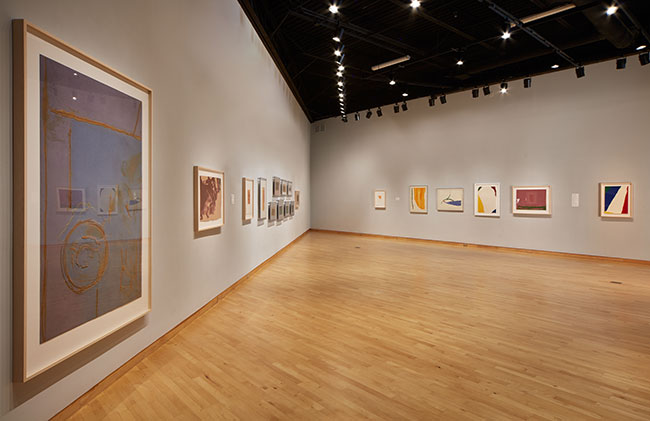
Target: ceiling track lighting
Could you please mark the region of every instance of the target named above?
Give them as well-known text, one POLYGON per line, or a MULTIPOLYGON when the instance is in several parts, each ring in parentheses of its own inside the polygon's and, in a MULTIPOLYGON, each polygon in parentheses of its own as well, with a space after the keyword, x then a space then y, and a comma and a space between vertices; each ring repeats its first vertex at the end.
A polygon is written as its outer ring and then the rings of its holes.
POLYGON ((394 113, 399 113, 400 110, 399 106, 400 105, 396 103, 393 107, 394 111, 394 113))
POLYGON ((584 66, 577 66, 575 70, 577 79, 578 78, 581 78, 585 76, 585 71, 584 66))
POLYGON ((458 61, 456 63, 457 66, 461 66, 464 65, 464 61, 462 59, 458 59, 458 61))
MULTIPOLYGON (((564 12, 573 9, 577 5, 570 3, 565 5, 559 6, 550 10, 536 14, 525 17, 519 20, 524 24, 526 24, 542 19, 564 12)), ((511 29, 517 25, 514 23, 510 23, 511 29)))
POLYGON ((472 88, 472 97, 474 98, 478 98, 479 96, 479 90, 478 88, 474 88, 473 90, 472 88))
POLYGON ((421 4, 422 3, 418 0, 412 0, 410 5, 413 9, 417 9, 421 4))
POLYGON ((532 78, 528 77, 526 79, 525 77, 523 84, 524 82, 524 88, 526 89, 531 88, 532 84, 532 78))
POLYGON ((500 86, 501 88, 500 92, 502 93, 500 94, 506 94, 508 90, 508 83, 506 82, 502 82, 500 86))
POLYGON ((488 85, 486 85, 483 89, 484 96, 489 96, 491 93, 490 86, 488 85))
POLYGON ((560 66, 558 64, 554 64, 550 67, 553 69, 558 69, 560 66))
POLYGON ((446 104, 447 102, 447 100, 446 95, 441 95, 440 98, 440 103, 442 104, 446 104))
POLYGON ((408 111, 408 107, 406 101, 404 101, 401 107, 403 111, 406 111, 404 112, 408 111))
POLYGON ((502 39, 506 40, 510 38, 511 38, 511 34, 509 30, 508 30, 504 32, 501 36, 502 39))
POLYGON ((345 47, 345 45, 340 45, 342 46, 334 51, 334 55, 338 57, 342 57, 343 52, 345 47))
POLYGON ((332 14, 337 14, 339 10, 337 4, 331 4, 328 9, 332 14))
POLYGON ((346 69, 345 68, 343 65, 339 65, 338 69, 336 69, 340 72, 342 72, 346 69))
POLYGON ((382 117, 383 115, 383 113, 381 107, 378 107, 377 112, 376 110, 377 117, 382 117))
POLYGON ((397 82, 393 79, 392 78, 389 82, 389 85, 394 86, 396 83, 397 82))
POLYGON ((342 40, 344 30, 342 27, 334 36, 332 39, 339 44, 342 40))
POLYGON ((650 52, 646 51, 647 52, 644 52, 639 55, 639 59, 641 66, 643 66, 647 65, 650 61, 650 52))
POLYGON ((407 55, 402 57, 382 63, 371 67, 371 70, 376 71, 389 67, 408 61, 411 59, 411 55, 407 55))
POLYGON ((615 14, 618 10, 618 7, 615 5, 610 5, 606 10, 606 12, 607 16, 611 16, 615 14))
POLYGON ((636 49, 636 51, 640 51, 645 49, 648 47, 645 45, 639 45, 636 49))
POLYGON ((435 106, 435 102, 436 98, 435 96, 430 96, 430 97, 428 101, 430 107, 434 107, 435 106))
POLYGON ((360 116, 359 112, 355 112, 354 117, 355 121, 359 121, 360 120, 360 116))
POLYGON ((616 60, 616 69, 619 70, 625 69, 626 67, 627 62, 627 58, 625 57, 623 57, 616 60))
POLYGON ((372 115, 372 111, 370 110, 368 110, 366 114, 366 119, 370 119, 372 115))
POLYGON ((407 93, 406 91, 402 93, 402 97, 408 97, 409 93, 408 95, 408 91, 407 93))

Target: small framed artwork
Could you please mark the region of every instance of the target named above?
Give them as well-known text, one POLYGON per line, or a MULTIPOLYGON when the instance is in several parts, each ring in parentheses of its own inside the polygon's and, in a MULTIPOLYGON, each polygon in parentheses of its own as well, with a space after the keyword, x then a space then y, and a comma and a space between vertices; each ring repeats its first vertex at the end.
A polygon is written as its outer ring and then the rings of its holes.
POLYGON ((276 202, 278 207, 277 216, 277 220, 283 220, 285 216, 284 211, 284 202, 283 200, 279 200, 276 202))
POLYGON ((474 212, 475 216, 500 217, 500 183, 476 183, 474 186, 474 212))
POLYGON ((278 210, 277 201, 272 201, 268 203, 268 215, 269 221, 276 221, 277 219, 277 212, 278 210))
POLYGON ((272 186, 272 195, 276 197, 281 195, 281 179, 278 177, 273 177, 272 180, 273 185, 272 186))
POLYGON ((437 210, 441 212, 464 212, 464 188, 438 188, 437 191, 437 210))
POLYGON ((224 192, 223 190, 224 184, 224 172, 209 169, 202 167, 194 166, 194 218, 195 232, 197 233, 216 229, 224 225, 225 221, 224 192))
POLYGON ((295 190, 295 199, 294 197, 295 205, 295 209, 298 210, 300 206, 300 192, 299 190, 295 190))
POLYGON ((266 178, 259 177, 258 180, 258 219, 263 220, 267 218, 268 211, 267 206, 267 182, 266 178))
POLYGON ((386 194, 385 190, 375 190, 374 195, 374 208, 377 209, 386 209, 386 194))
POLYGON ((291 201, 286 200, 284 203, 284 213, 285 217, 287 217, 291 216, 290 208, 291 206, 291 201))
POLYGON ((290 215, 293 216, 295 215, 295 203, 296 202, 292 201, 290 203, 290 215))
POLYGON ((13 20, 13 219, 13 366, 15 382, 25 382, 46 372, 86 348, 95 356, 107 347, 90 348, 94 344, 141 318, 151 310, 151 147, 152 90, 23 20, 13 20), (139 191, 141 212, 129 212, 130 189, 139 191))
POLYGON ((86 211, 85 189, 81 188, 67 188, 61 187, 56 189, 57 193, 57 212, 82 212, 86 211))
POLYGON ((415 186, 410 186, 410 213, 423 214, 428 214, 428 186, 424 185, 417 185, 415 186))
POLYGON ((281 196, 287 196, 288 188, 288 181, 284 180, 282 180, 281 183, 281 196))
POLYGON ((292 181, 287 181, 287 196, 292 197, 293 195, 293 185, 292 181))
POLYGON ((599 184, 600 210, 600 216, 604 218, 633 218, 633 187, 631 182, 604 182, 599 184))
POLYGON ((118 185, 106 185, 104 186, 98 186, 97 191, 97 214, 103 216, 107 216, 114 215, 118 214, 118 185))
POLYGON ((551 215, 551 186, 512 186, 512 210, 514 215, 551 215))
POLYGON ((245 178, 245 176, 242 180, 242 217, 243 221, 249 221, 253 218, 254 208, 254 201, 253 197, 254 191, 254 183, 253 179, 245 178))

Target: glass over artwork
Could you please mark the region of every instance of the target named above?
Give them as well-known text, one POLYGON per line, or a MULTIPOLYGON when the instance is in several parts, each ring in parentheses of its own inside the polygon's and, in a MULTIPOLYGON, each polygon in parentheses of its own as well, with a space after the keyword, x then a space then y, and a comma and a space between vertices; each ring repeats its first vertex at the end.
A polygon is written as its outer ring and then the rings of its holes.
POLYGON ((40 99, 41 103, 40 132, 40 221, 41 250, 40 339, 42 343, 141 297, 142 227, 141 198, 142 182, 142 102, 45 56, 40 55, 40 99))

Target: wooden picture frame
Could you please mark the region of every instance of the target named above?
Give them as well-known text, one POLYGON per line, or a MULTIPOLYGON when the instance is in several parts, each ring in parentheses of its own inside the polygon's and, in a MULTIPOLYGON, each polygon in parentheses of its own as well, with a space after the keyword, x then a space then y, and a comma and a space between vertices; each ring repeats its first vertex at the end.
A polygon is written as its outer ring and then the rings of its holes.
POLYGON ((549 216, 552 214, 551 205, 551 186, 512 186, 512 211, 514 215, 538 215, 549 216))
POLYGON ((464 212, 464 188, 439 188, 436 190, 437 206, 437 211, 442 212, 464 212))
POLYGON ((632 182, 601 182, 599 185, 599 215, 601 218, 624 219, 633 219, 633 214, 634 194, 632 182))
POLYGON ((415 214, 428 214, 428 185, 412 185, 409 189, 409 205, 410 213, 415 214))
POLYGON ((216 230, 225 225, 225 176, 224 172, 199 166, 194 166, 194 228, 195 234, 216 230))
POLYGON ((69 358, 141 318, 151 310, 151 206, 152 90, 23 20, 12 20, 13 46, 13 376, 14 382, 25 382, 49 370, 69 358), (117 196, 119 217, 97 214, 94 194, 87 194, 92 203, 84 212, 56 213, 56 201, 48 204, 51 190, 62 186, 64 181, 69 187, 84 188, 90 193, 99 185, 114 184, 124 191, 141 189, 141 210, 130 212, 123 201, 128 195, 117 196), (126 172, 121 174, 114 165, 97 165, 98 158, 135 156, 135 151, 139 151, 126 172), (80 250, 92 249, 83 265, 73 265, 80 250), (126 288, 125 297, 112 298, 104 293, 117 287, 126 288), (127 224, 133 234, 129 237, 114 224, 127 224), (107 101, 101 109, 90 107, 91 101, 107 101), (66 139, 55 144, 47 139, 66 139), (47 148, 52 148, 50 155, 43 153, 47 148), (105 141, 119 138, 117 143, 105 141), (124 260, 120 269, 120 254, 124 260))
POLYGON ((268 187, 266 178, 260 177, 258 179, 258 196, 257 200, 258 206, 258 219, 263 220, 267 219, 268 210, 267 201, 268 197, 267 192, 268 191, 267 187, 268 187))
POLYGON ((242 217, 243 221, 249 221, 253 219, 254 215, 254 180, 244 177, 242 179, 242 217))
POLYGON ((500 210, 501 192, 500 183, 476 183, 474 186, 474 215, 484 217, 494 217, 496 218, 500 217, 500 210))

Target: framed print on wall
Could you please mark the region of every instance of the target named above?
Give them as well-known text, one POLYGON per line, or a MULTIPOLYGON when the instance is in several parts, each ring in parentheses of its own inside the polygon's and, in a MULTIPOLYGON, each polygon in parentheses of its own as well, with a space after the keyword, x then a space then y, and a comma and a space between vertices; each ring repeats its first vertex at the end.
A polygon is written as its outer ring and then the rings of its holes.
POLYGON ((284 180, 281 180, 281 196, 287 196, 288 188, 288 181, 284 180))
POLYGON ((299 190, 295 190, 295 199, 294 197, 295 205, 295 209, 298 210, 300 206, 300 192, 299 190))
POLYGON ((284 201, 282 200, 278 200, 277 203, 278 208, 277 215, 277 219, 278 221, 283 220, 285 216, 284 211, 284 201))
POLYGON ((253 218, 254 208, 254 201, 253 197, 254 191, 254 180, 243 177, 242 180, 242 217, 243 221, 249 221, 253 218))
POLYGON ((385 190, 375 190, 374 195, 374 208, 377 209, 386 209, 386 194, 385 190))
POLYGON ((13 20, 13 150, 14 208, 13 249, 14 255, 13 360, 14 382, 25 382, 145 315, 151 308, 150 248, 151 236, 151 90, 22 20, 13 20), (133 212, 129 209, 130 191, 140 191, 140 210, 133 212))
POLYGON ((267 207, 267 182, 266 178, 259 177, 258 180, 258 219, 265 220, 268 212, 267 207))
POLYGON ((278 177, 273 177, 272 180, 272 195, 276 197, 281 195, 281 179, 278 177))
POLYGON ((551 186, 512 186, 512 208, 513 214, 526 215, 551 215, 551 186))
POLYGON ((424 185, 420 185, 418 186, 410 186, 410 213, 424 214, 428 214, 428 186, 424 185))
POLYGON ((291 197, 292 195, 293 197, 293 183, 291 181, 287 181, 287 196, 291 197))
POLYGON ((437 210, 443 212, 464 212, 464 188, 438 188, 437 191, 437 210))
POLYGON ((631 182, 604 182, 599 184, 600 210, 599 215, 604 218, 632 218, 633 202, 633 191, 631 182))
POLYGON ((268 207, 269 221, 276 221, 277 217, 278 206, 277 205, 277 201, 272 201, 268 203, 268 207))
POLYGON ((194 170, 194 229, 196 233, 214 230, 223 226, 225 222, 224 189, 224 172, 213 170, 195 165, 194 170))
POLYGON ((500 183, 477 183, 474 187, 474 212, 475 216, 500 217, 500 183))

